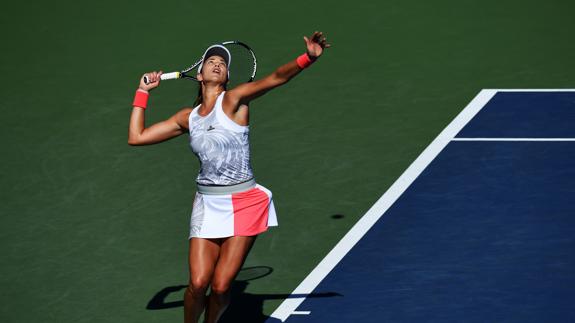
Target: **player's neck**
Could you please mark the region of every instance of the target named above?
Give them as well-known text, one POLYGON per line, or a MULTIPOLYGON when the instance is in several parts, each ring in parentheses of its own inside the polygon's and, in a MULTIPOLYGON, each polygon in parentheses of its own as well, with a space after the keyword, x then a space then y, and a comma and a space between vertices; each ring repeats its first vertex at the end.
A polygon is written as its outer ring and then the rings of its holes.
POLYGON ((205 85, 206 84, 202 85, 202 106, 201 110, 208 113, 212 110, 218 97, 225 89, 220 85, 215 86, 205 85))
POLYGON ((223 86, 219 84, 215 85, 208 84, 204 84, 203 86, 202 84, 202 96, 204 101, 211 101, 217 99, 217 98, 221 93, 225 91, 225 90, 223 86))

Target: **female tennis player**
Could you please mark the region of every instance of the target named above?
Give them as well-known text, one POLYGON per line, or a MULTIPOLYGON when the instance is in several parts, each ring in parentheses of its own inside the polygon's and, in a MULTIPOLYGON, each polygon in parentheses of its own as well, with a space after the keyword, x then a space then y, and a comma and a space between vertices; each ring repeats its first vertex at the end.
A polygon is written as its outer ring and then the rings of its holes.
POLYGON ((142 76, 134 101, 129 128, 128 144, 133 145, 145 145, 158 143, 189 132, 191 150, 198 156, 201 166, 197 180, 197 189, 191 217, 189 243, 189 284, 184 296, 184 318, 186 323, 197 322, 205 308, 205 322, 217 322, 230 302, 230 286, 243 264, 258 234, 277 224, 271 192, 255 182, 250 162, 249 135, 249 111, 248 104, 268 91, 287 82, 313 63, 330 46, 321 32, 315 32, 310 38, 304 37, 307 51, 293 61, 281 66, 265 78, 249 83, 245 83, 226 91, 230 68, 233 74, 233 61, 228 50, 222 45, 211 46, 204 53, 197 77, 201 87, 196 108, 183 108, 167 120, 145 127, 144 115, 150 90, 159 86, 162 72, 150 72, 142 76), (210 296, 206 296, 207 288, 211 287, 210 296), (144 76, 148 78, 148 83, 144 82, 144 76))

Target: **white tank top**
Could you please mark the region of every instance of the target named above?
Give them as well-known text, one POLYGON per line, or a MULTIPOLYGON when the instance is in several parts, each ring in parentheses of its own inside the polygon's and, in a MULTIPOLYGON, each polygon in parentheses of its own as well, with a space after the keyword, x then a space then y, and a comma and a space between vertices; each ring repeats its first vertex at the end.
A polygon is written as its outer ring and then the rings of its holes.
POLYGON ((203 117, 198 114, 199 106, 193 109, 189 117, 190 147, 200 160, 201 166, 196 182, 202 185, 233 185, 247 181, 253 178, 253 173, 250 162, 249 131, 249 126, 240 126, 228 117, 223 111, 222 104, 225 91, 218 96, 214 107, 208 115, 203 117))

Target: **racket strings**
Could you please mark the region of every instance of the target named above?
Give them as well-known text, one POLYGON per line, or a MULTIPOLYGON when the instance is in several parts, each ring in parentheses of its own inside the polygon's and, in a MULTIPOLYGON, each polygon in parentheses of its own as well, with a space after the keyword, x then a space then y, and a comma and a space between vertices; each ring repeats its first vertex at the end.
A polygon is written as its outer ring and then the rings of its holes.
POLYGON ((256 67, 255 56, 251 50, 237 43, 227 44, 224 43, 226 47, 230 52, 231 56, 230 73, 228 88, 232 88, 242 83, 248 82, 252 81, 255 75, 256 67))
MULTIPOLYGON (((229 80, 227 86, 228 90, 243 83, 254 81, 257 67, 255 55, 251 49, 246 45, 237 41, 227 41, 222 43, 228 50, 231 56, 231 62, 229 68, 229 80)), ((202 58, 201 58, 189 67, 180 72, 183 78, 197 81, 196 76, 198 67, 202 62, 202 58)))

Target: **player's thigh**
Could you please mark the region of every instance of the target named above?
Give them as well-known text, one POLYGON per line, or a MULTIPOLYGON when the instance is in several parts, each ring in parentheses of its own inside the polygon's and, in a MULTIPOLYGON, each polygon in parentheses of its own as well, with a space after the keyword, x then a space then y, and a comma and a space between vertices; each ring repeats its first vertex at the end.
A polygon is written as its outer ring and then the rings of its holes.
POLYGON ((189 264, 190 282, 194 282, 200 285, 209 284, 212 278, 220 252, 221 246, 221 239, 191 238, 189 242, 189 264))
POLYGON ((232 282, 241 268, 257 236, 245 237, 236 236, 225 239, 221 246, 219 259, 218 259, 212 282, 212 290, 223 292, 228 290, 232 282))

